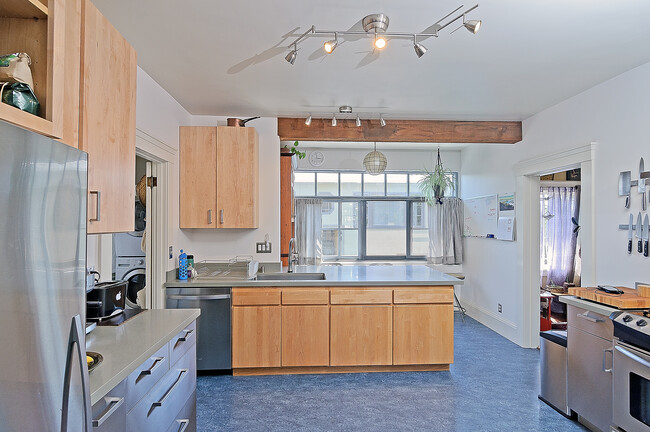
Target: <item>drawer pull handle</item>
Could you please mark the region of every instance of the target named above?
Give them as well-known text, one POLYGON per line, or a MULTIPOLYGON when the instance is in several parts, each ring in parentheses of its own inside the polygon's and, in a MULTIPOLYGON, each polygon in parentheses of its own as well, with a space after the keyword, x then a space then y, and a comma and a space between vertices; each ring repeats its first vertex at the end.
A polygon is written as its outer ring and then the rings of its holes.
POLYGON ((156 357, 155 356, 154 361, 149 369, 141 371, 141 375, 151 375, 155 370, 157 368, 161 365, 164 359, 164 357, 156 357))
POLYGON ((158 402, 154 402, 152 406, 155 407, 162 407, 164 403, 177 385, 179 384, 189 371, 189 369, 181 369, 178 377, 174 383, 170 388, 158 402))
POLYGON ((177 421, 180 425, 178 432, 184 432, 189 426, 190 420, 188 419, 180 419, 182 420, 177 420, 177 421))
POLYGON ((208 224, 212 224, 212 210, 210 210, 212 209, 208 210, 208 224))
POLYGON ((191 329, 189 330, 185 330, 185 334, 184 336, 179 338, 178 341, 179 342, 186 342, 189 337, 194 331, 195 330, 191 329))
POLYGON ((604 322, 604 319, 602 319, 591 317, 585 314, 578 314, 577 317, 588 321, 594 323, 604 322))
POLYGON ((222 208, 220 211, 220 224, 224 224, 224 211, 222 208))
POLYGON ((109 405, 109 409, 98 419, 92 419, 92 427, 99 427, 124 403, 124 398, 108 397, 104 399, 109 405))
POLYGON ((98 222, 100 221, 101 203, 101 195, 100 191, 89 191, 89 194, 95 194, 97 198, 96 203, 96 218, 91 218, 90 217, 89 222, 98 222))

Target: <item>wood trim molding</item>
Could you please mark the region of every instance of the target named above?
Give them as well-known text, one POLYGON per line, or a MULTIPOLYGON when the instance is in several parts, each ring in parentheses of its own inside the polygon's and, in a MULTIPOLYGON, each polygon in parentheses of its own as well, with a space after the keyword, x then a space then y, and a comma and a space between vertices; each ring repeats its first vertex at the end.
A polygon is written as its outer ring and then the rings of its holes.
POLYGON ((332 127, 329 119, 313 119, 311 125, 305 125, 303 118, 280 118, 278 120, 278 134, 281 141, 338 141, 367 142, 371 141, 384 142, 418 142, 441 143, 484 143, 513 144, 522 140, 522 123, 518 121, 455 121, 433 120, 387 120, 386 127, 381 127, 378 120, 362 120, 362 127, 356 127, 354 120, 339 120, 337 127, 332 127))

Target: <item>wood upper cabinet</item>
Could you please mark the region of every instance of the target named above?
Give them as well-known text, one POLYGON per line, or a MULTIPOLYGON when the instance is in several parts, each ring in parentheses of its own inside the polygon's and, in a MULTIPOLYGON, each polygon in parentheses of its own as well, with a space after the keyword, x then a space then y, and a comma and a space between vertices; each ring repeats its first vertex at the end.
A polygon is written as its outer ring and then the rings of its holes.
POLYGON ((453 304, 419 304, 415 305, 394 305, 394 331, 393 364, 398 365, 441 364, 453 363, 453 304))
MULTIPOLYGON (((280 306, 235 306, 232 310, 232 368, 281 367, 281 324, 282 318, 280 306)), ((233 299, 237 295, 233 292, 233 299)))
POLYGON ((135 116, 137 59, 136 52, 89 0, 84 0, 82 5, 81 74, 81 84, 80 149, 88 152, 88 233, 100 233, 134 231, 135 180, 135 116))
POLYGON ((259 183, 259 139, 256 130, 250 127, 180 127, 180 228, 256 228, 260 225, 258 219, 259 183))
POLYGON ((216 127, 180 127, 180 228, 213 228, 217 226, 215 217, 217 206, 216 200, 217 190, 217 141, 216 127))
POLYGON ((295 366, 329 366, 329 307, 325 305, 310 306, 282 306, 282 366, 288 367, 295 366))
POLYGON ((40 104, 39 115, 34 115, 4 103, 0 103, 0 119, 50 137, 61 138, 63 129, 64 87, 67 79, 64 75, 64 69, 66 45, 66 0, 1 0, 0 5, 0 53, 5 54, 24 52, 31 57, 31 69, 34 85, 33 90, 40 104))
POLYGON ((393 322, 392 315, 392 305, 365 306, 357 305, 348 306, 331 305, 330 366, 392 365, 392 326, 393 322))

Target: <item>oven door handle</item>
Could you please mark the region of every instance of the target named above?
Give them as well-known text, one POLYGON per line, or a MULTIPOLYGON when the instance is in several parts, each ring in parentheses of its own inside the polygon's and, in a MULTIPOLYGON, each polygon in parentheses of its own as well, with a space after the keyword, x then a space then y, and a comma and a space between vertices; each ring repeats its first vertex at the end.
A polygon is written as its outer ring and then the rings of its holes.
POLYGON ((177 300, 224 300, 232 298, 230 294, 219 294, 217 295, 168 295, 167 298, 177 300))
POLYGON ((632 360, 641 364, 645 366, 646 367, 650 368, 650 362, 631 352, 624 348, 617 345, 616 344, 615 348, 617 351, 626 356, 632 360))

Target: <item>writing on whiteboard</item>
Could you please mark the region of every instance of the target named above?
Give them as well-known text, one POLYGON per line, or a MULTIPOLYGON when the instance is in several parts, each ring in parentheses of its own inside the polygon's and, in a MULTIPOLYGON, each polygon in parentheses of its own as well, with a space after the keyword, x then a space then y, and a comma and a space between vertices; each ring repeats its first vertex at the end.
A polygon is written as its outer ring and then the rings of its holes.
POLYGON ((498 205, 497 194, 487 196, 472 198, 464 200, 464 236, 485 237, 489 234, 495 234, 497 231, 498 205))

